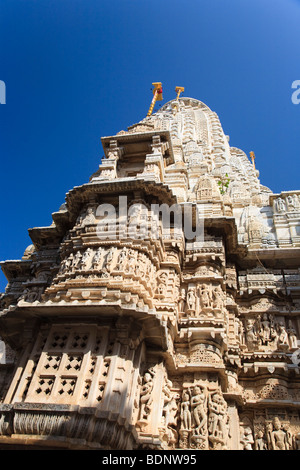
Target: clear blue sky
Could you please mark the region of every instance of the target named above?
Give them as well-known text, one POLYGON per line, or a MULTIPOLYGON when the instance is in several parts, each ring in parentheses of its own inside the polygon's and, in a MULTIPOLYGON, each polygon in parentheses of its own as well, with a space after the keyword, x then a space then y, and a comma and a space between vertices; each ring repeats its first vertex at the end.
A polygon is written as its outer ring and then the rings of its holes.
MULTIPOLYGON (((65 193, 74 186, 85 183, 98 167, 103 153, 100 140, 101 136, 112 135, 145 117, 152 97, 151 85, 155 80, 163 83, 165 102, 175 97, 175 86, 185 86, 185 95, 201 100, 218 114, 226 134, 230 135, 230 144, 247 152, 254 151, 261 182, 275 191, 299 189, 300 106, 292 103, 292 82, 300 79, 300 1, 293 0, 108 0, 0 0, 0 79, 6 83, 6 104, 0 106, 1 197, 0 260, 21 258, 25 249, 31 242, 27 232, 30 227, 51 225, 51 215, 64 201, 65 193)), ((0 291, 4 290, 7 281, 0 273, 0 291)))

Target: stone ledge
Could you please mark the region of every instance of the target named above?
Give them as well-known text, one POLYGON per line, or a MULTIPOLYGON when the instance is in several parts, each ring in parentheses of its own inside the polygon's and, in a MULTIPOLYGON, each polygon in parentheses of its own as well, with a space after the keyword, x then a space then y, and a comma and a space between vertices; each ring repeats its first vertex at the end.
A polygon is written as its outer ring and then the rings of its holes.
POLYGON ((31 444, 47 440, 47 445, 62 447, 76 447, 80 446, 107 449, 131 450, 136 447, 138 439, 136 429, 121 415, 107 411, 101 411, 91 407, 81 407, 77 405, 41 404, 32 403, 17 403, 13 404, 0 404, 0 445, 5 443, 10 444, 20 443, 31 444))

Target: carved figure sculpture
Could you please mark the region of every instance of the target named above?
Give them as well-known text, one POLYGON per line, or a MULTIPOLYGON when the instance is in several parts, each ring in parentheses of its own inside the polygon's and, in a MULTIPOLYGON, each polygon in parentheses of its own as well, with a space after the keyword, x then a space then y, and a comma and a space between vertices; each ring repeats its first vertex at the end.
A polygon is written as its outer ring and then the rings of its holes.
POLYGON ((181 417, 181 429, 187 430, 190 431, 192 426, 192 418, 190 408, 191 403, 190 402, 190 396, 188 391, 184 391, 182 395, 181 410, 180 419, 181 417))
POLYGON ((191 399, 191 406, 192 414, 195 424, 194 432, 196 435, 205 436, 207 431, 207 405, 208 393, 206 387, 195 386, 193 390, 193 395, 191 399))
POLYGON ((291 320, 289 320, 287 331, 288 335, 290 349, 297 349, 298 347, 298 341, 296 332, 295 328, 294 328, 291 320))
POLYGON ((272 430, 270 435, 272 450, 287 450, 286 439, 286 434, 282 429, 280 420, 276 417, 273 421, 273 430, 272 430))
POLYGON ((254 444, 254 440, 251 428, 248 426, 246 426, 243 430, 241 438, 241 443, 244 451, 245 450, 253 450, 253 449, 252 445, 254 444))
POLYGON ((267 316, 266 312, 263 316, 261 323, 261 329, 259 333, 260 338, 263 345, 264 345, 268 344, 270 340, 271 330, 271 324, 268 318, 268 314, 267 316))
POLYGON ((145 373, 143 380, 143 383, 140 394, 140 416, 139 420, 144 421, 148 419, 150 414, 151 408, 151 406, 153 402, 153 398, 152 394, 153 386, 154 371, 151 369, 145 373))
POLYGON ((209 308, 211 303, 211 299, 208 286, 204 285, 201 290, 201 305, 203 309, 208 308, 209 308))
POLYGON ((196 303, 195 288, 191 287, 192 288, 189 288, 187 295, 187 309, 194 312, 196 307, 196 303))
POLYGON ((226 448, 227 438, 227 406, 225 401, 220 391, 215 391, 210 398, 208 406, 209 410, 209 440, 214 444, 221 444, 222 448, 226 448))
POLYGON ((101 258, 102 260, 103 249, 101 246, 96 252, 92 261, 92 269, 95 269, 100 268, 101 258))
POLYGON ((267 445, 264 438, 264 432, 260 430, 257 433, 255 440, 255 450, 267 450, 267 445))
POLYGON ((221 310, 222 310, 223 306, 223 294, 222 290, 220 286, 218 286, 214 289, 213 296, 214 296, 213 305, 214 309, 221 310))
POLYGON ((281 349, 288 349, 289 345, 288 335, 284 324, 285 323, 281 322, 278 325, 278 347, 281 349))
POLYGON ((284 212, 286 209, 284 200, 282 198, 278 198, 276 201, 276 206, 277 212, 284 212))
POLYGON ((253 319, 247 319, 246 322, 245 332, 247 345, 249 350, 253 350, 254 348, 257 344, 257 337, 255 329, 255 320, 253 319))
POLYGON ((87 209, 87 211, 86 215, 83 220, 82 223, 83 226, 91 224, 94 224, 96 219, 95 218, 93 207, 92 209, 91 207, 87 209))
POLYGON ((78 269, 85 270, 87 268, 88 262, 91 256, 92 252, 91 248, 88 248, 84 253, 82 256, 81 260, 78 266, 80 268, 78 269))

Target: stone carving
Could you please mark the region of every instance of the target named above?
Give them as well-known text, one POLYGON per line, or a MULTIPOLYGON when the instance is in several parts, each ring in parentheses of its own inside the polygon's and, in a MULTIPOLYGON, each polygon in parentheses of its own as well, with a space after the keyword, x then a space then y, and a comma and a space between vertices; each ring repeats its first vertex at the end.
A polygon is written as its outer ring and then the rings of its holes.
POLYGON ((82 226, 90 225, 95 223, 96 219, 94 213, 94 209, 91 207, 90 206, 87 210, 86 214, 81 223, 82 226))
POLYGON ((179 396, 175 393, 171 391, 172 387, 172 383, 165 375, 164 380, 164 384, 162 392, 163 396, 162 422, 162 427, 160 433, 164 442, 168 448, 175 448, 177 444, 178 436, 176 428, 177 428, 178 402, 177 404, 179 396))
POLYGON ((270 423, 268 435, 269 443, 271 450, 289 450, 288 437, 287 432, 283 429, 280 421, 278 418, 274 418, 273 423, 270 423))
POLYGON ((187 312, 193 314, 191 315, 195 316, 196 303, 195 288, 193 287, 189 287, 189 289, 187 293, 187 312))
POLYGON ((224 297, 222 289, 220 285, 215 286, 211 284, 199 284, 197 285, 190 285, 187 292, 186 297, 186 315, 189 316, 196 317, 210 315, 217 317, 221 315, 223 311, 224 301, 224 297))
POLYGON ((276 199, 274 199, 274 208, 277 213, 291 212, 300 210, 300 203, 299 194, 289 194, 285 196, 287 197, 279 197, 276 199))
POLYGON ((88 266, 88 264, 92 256, 92 252, 93 253, 91 248, 88 248, 83 254, 78 264, 78 268, 81 270, 86 270, 88 266))
POLYGON ((220 391, 215 391, 212 395, 209 402, 209 440, 211 441, 213 448, 220 449, 227 449, 228 433, 228 427, 227 405, 220 391))
POLYGON ((255 440, 255 450, 267 450, 267 445, 265 437, 264 431, 259 430, 256 435, 255 440))
POLYGON ((160 273, 159 272, 157 279, 157 292, 158 296, 164 299, 167 293, 167 291, 168 273, 164 271, 160 273))
POLYGON ((300 191, 284 191, 277 195, 260 183, 258 171, 243 151, 230 146, 217 115, 202 102, 189 98, 178 98, 162 106, 158 112, 114 136, 101 138, 105 157, 88 183, 74 188, 67 193, 65 204, 52 214, 53 222, 49 227, 38 227, 29 230, 32 243, 21 259, 0 262, 8 283, 5 293, 0 294, 2 357, 0 384, 0 448, 16 443, 25 448, 29 442, 44 449, 46 441, 62 448, 149 449, 158 450, 187 449, 300 450, 299 387, 300 359, 300 270, 298 265, 300 244, 300 191), (179 228, 174 213, 167 228, 160 211, 150 211, 152 205, 171 208, 175 203, 190 214, 193 227, 200 217, 205 219, 203 240, 188 238, 185 223, 179 228), (119 196, 127 197, 127 212, 123 212, 119 196), (106 217, 101 209, 103 204, 113 210, 106 217), (9 347, 14 351, 13 360, 8 360, 9 347))
POLYGON ((180 418, 181 418, 180 433, 180 448, 193 448, 205 450, 210 448, 215 449, 224 449, 227 447, 228 435, 228 424, 227 405, 220 390, 209 391, 206 386, 199 384, 191 388, 183 391, 182 396, 180 418))
POLYGON ((151 411, 153 403, 153 394, 154 380, 155 372, 153 368, 150 368, 144 375, 142 386, 140 392, 140 412, 138 421, 138 425, 143 429, 145 429, 145 427, 148 423, 150 418, 151 411))
POLYGON ((243 349, 246 345, 249 351, 258 350, 294 350, 298 348, 296 331, 291 320, 288 321, 288 327, 286 327, 286 322, 282 319, 278 319, 272 314, 265 313, 256 317, 254 317, 245 319, 244 323, 239 320, 238 330, 239 344, 243 349))
POLYGON ((240 443, 241 441, 242 449, 245 450, 253 450, 253 446, 254 442, 253 434, 251 428, 248 426, 247 426, 243 428, 240 443))

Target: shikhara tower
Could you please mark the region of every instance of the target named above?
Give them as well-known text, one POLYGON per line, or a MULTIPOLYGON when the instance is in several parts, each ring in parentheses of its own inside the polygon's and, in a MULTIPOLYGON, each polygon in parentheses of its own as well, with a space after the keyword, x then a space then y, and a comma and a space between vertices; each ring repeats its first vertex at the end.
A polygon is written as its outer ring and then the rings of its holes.
POLYGON ((4 448, 137 449, 297 449, 300 445, 299 339, 300 335, 300 190, 275 194, 259 182, 257 170, 242 150, 230 146, 216 113, 199 100, 181 97, 165 104, 159 111, 116 135, 102 138, 105 157, 90 181, 69 191, 61 208, 52 214, 52 226, 29 229, 32 244, 21 259, 1 262, 9 284, 1 299, 0 333, 2 344, 0 426, 0 448, 4 448), (167 237, 161 226, 159 238, 110 237, 109 226, 106 238, 100 236, 97 209, 101 204, 110 204, 118 210, 119 196, 126 196, 129 208, 138 203, 150 209, 143 222, 151 226, 150 204, 178 205, 190 210, 195 221, 197 206, 204 215, 204 241, 186 240, 185 231, 172 229, 167 237))

